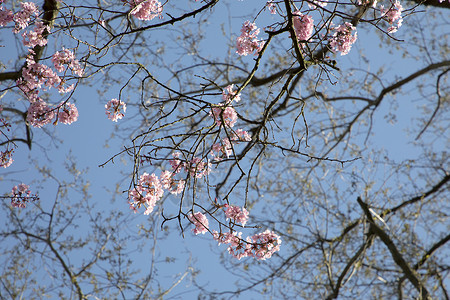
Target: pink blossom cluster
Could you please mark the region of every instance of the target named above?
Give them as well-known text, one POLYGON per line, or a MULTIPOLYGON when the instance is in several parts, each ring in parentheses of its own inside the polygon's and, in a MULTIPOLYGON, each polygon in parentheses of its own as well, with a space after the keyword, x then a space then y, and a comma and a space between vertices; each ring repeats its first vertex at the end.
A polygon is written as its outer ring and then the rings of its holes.
POLYGON ((274 2, 273 4, 273 0, 269 0, 269 2, 268 0, 265 7, 269 10, 269 12, 272 14, 277 14, 277 8, 275 4, 274 2))
POLYGON ((276 234, 273 231, 267 230, 262 233, 256 234, 246 240, 248 249, 249 248, 250 252, 248 256, 255 257, 256 259, 263 260, 270 258, 276 252, 280 250, 281 238, 276 234))
POLYGON ((11 165, 13 161, 12 154, 15 151, 12 149, 8 149, 4 151, 0 151, 0 167, 6 168, 10 166, 11 165))
POLYGON ((213 107, 210 114, 214 119, 217 126, 221 126, 223 122, 229 127, 233 127, 237 121, 237 114, 232 104, 233 101, 237 102, 241 101, 240 94, 236 94, 233 90, 234 85, 228 85, 222 92, 222 98, 224 102, 217 105, 217 107, 213 107))
POLYGON ((39 98, 39 100, 32 102, 29 107, 27 113, 27 117, 26 119, 28 124, 34 127, 40 128, 47 124, 49 124, 55 116, 55 110, 48 106, 48 104, 39 98))
POLYGON ((299 42, 302 41, 307 41, 312 35, 314 27, 314 21, 312 17, 308 15, 304 15, 299 12, 301 11, 297 11, 293 13, 294 17, 293 18, 293 24, 295 33, 299 42))
MULTIPOLYGON (((39 95, 39 90, 45 87, 49 89, 53 87, 57 89, 61 93, 66 93, 72 91, 74 87, 74 84, 65 87, 65 80, 60 77, 56 72, 46 65, 35 62, 32 55, 34 54, 33 50, 29 49, 30 54, 27 57, 27 66, 22 69, 22 77, 17 80, 17 85, 27 97, 30 102, 34 102, 39 100, 38 93, 39 95)), ((81 76, 83 71, 81 69, 77 60, 73 59, 71 62, 74 68, 71 70, 81 76)), ((74 54, 72 52, 67 50, 69 53, 74 54)))
POLYGON ((272 257, 271 256, 276 252, 280 250, 281 240, 279 236, 272 231, 266 230, 266 231, 246 238, 245 240, 241 238, 243 232, 226 232, 220 233, 216 231, 213 231, 213 237, 219 244, 229 244, 227 250, 231 255, 239 260, 245 257, 252 257, 262 261, 272 257))
POLYGON ((39 98, 38 100, 31 103, 28 109, 27 114, 27 123, 34 127, 40 128, 52 122, 53 118, 57 115, 57 120, 53 123, 56 125, 58 121, 64 124, 70 124, 77 121, 79 115, 76 106, 73 104, 68 102, 66 103, 62 102, 59 106, 55 108, 51 108, 48 104, 39 98), (60 112, 56 113, 57 109, 60 112))
MULTIPOLYGON (((22 70, 22 76, 16 82, 18 87, 25 95, 31 103, 27 115, 27 122, 33 126, 37 127, 41 127, 51 122, 55 115, 55 109, 51 109, 43 100, 39 98, 39 89, 45 89, 56 88, 61 93, 66 93, 72 91, 75 85, 65 86, 65 80, 60 77, 57 73, 47 66, 36 62, 33 57, 35 53, 30 49, 26 60, 27 64, 22 70)), ((16 22, 14 32, 17 33, 28 26, 32 16, 38 16, 40 12, 36 5, 31 2, 21 2, 21 11, 13 13, 1 7, 0 10, 0 26, 12 21, 16 22)), ((41 22, 36 20, 34 30, 22 33, 23 43, 26 47, 32 48, 36 46, 45 46, 48 40, 44 37, 45 33, 50 31, 50 27, 41 22)), ((75 121, 78 117, 78 112, 76 108, 73 104, 68 103, 58 114, 58 119, 65 124, 69 124, 75 121)), ((67 58, 64 62, 69 64, 73 72, 79 76, 82 76, 82 71, 78 62, 71 51, 64 49, 63 50, 67 58)), ((58 60, 58 52, 54 55, 52 60, 58 60)), ((55 64, 56 69, 61 72, 62 70, 55 64)))
MULTIPOLYGON (((52 87, 57 88, 60 93, 66 93, 73 90, 74 85, 65 86, 65 81, 55 72, 47 66, 34 61, 33 55, 36 54, 30 49, 39 46, 46 46, 47 40, 44 36, 50 31, 50 27, 41 22, 36 20, 34 29, 33 30, 22 33, 23 43, 26 47, 29 47, 29 54, 26 59, 27 63, 26 67, 22 69, 22 77, 16 81, 17 85, 24 93, 30 102, 43 101, 38 97, 39 91, 44 86, 49 89, 52 87)), ((15 27, 14 32, 17 33, 24 29, 28 26, 32 16, 39 16, 40 12, 36 5, 32 2, 22 2, 20 11, 14 14, 0 6, 0 25, 4 26, 11 21, 15 21, 15 27)), ((75 58, 73 52, 63 48, 62 62, 58 51, 52 58, 56 68, 60 72, 64 71, 60 64, 66 63, 70 66, 72 73, 82 77, 83 72, 78 62, 75 58)), ((31 108, 31 111, 35 111, 40 106, 39 110, 44 109, 42 103, 31 108)), ((51 119, 49 116, 44 119, 51 119)), ((42 123, 39 120, 36 124, 42 123)))
POLYGON ((357 1, 358 5, 365 5, 370 4, 372 1, 372 6, 374 9, 376 6, 378 1, 376 0, 373 1, 373 3, 372 0, 359 0, 357 1))
POLYGON ((232 151, 232 146, 228 138, 223 138, 222 142, 216 143, 213 145, 211 150, 210 155, 213 156, 214 160, 219 161, 223 159, 221 154, 225 154, 228 159, 232 154, 233 150, 232 151))
POLYGON ((348 54, 353 44, 357 39, 356 29, 350 22, 345 22, 345 24, 340 25, 332 29, 335 31, 333 35, 330 39, 330 45, 334 51, 340 51, 342 56, 348 54), (351 34, 355 31, 354 35, 351 34))
POLYGON ((204 162, 201 158, 195 157, 188 161, 184 161, 184 162, 180 160, 181 152, 174 152, 172 155, 174 159, 168 160, 175 174, 183 170, 188 173, 192 177, 197 178, 201 178, 211 173, 211 162, 204 162))
POLYGON ((69 103, 61 103, 59 110, 58 116, 58 120, 62 123, 64 124, 68 124, 68 125, 76 121, 77 121, 79 115, 76 107, 74 104, 67 102, 69 103))
MULTIPOLYGON (((27 55, 27 67, 22 69, 22 77, 17 80, 17 85, 27 97, 31 103, 27 112, 27 120, 28 124, 39 128, 51 122, 56 115, 62 124, 70 124, 78 119, 78 111, 74 104, 60 104, 59 107, 52 108, 38 96, 39 90, 44 87, 50 88, 53 87, 58 89, 62 93, 66 93, 73 89, 73 85, 66 87, 62 84, 65 82, 51 69, 47 66, 39 63, 36 63, 31 55, 27 55), (61 107, 61 111, 57 114, 54 112, 61 107)), ((31 49, 29 53, 33 53, 31 49)))
POLYGON ((222 92, 222 97, 223 101, 227 104, 231 103, 233 101, 237 103, 238 102, 241 100, 240 95, 241 94, 236 94, 236 91, 233 91, 234 87, 234 84, 231 84, 224 88, 222 92))
POLYGON ((218 161, 222 160, 224 154, 228 159, 232 155, 233 151, 233 145, 238 144, 238 142, 247 142, 251 141, 251 136, 245 130, 240 129, 231 132, 231 142, 229 138, 225 138, 220 142, 216 143, 212 146, 210 154, 214 160, 218 161))
POLYGON ((14 16, 12 11, 7 9, 2 6, 0 6, 0 26, 5 26, 9 23, 13 21, 13 16, 14 16))
MULTIPOLYGON (((6 144, 6 150, 4 151, 0 151, 0 168, 6 168, 8 167, 13 163, 12 154, 13 153, 15 148, 14 147, 16 145, 9 140, 5 131, 10 131, 11 124, 8 122, 6 118, 0 118, 0 135, 6 136, 7 140, 7 141, 2 144, 6 144), (13 146, 10 150, 10 148, 11 143, 13 146)), ((3 110, 3 107, 4 106, 0 105, 0 114, 3 110)))
POLYGON ((227 159, 233 152, 233 145, 241 141, 251 141, 250 135, 245 131, 241 129, 238 129, 235 131, 231 129, 237 121, 237 114, 235 110, 232 105, 233 101, 238 102, 241 100, 240 95, 234 91, 234 84, 227 86, 222 92, 222 97, 223 103, 219 104, 219 106, 213 108, 210 114, 214 118, 216 126, 221 126, 224 122, 226 126, 230 128, 231 142, 228 137, 224 138, 219 142, 214 144, 211 149, 210 155, 213 155, 214 160, 218 161, 222 160, 222 154, 226 155, 227 159))
POLYGON ((225 213, 227 220, 230 220, 235 223, 236 222, 241 223, 243 227, 244 227, 247 222, 249 218, 249 216, 248 218, 249 213, 243 206, 242 210, 239 206, 225 204, 225 209, 226 207, 225 213))
POLYGON ((22 77, 17 80, 17 85, 28 98, 30 102, 38 101, 38 90, 44 86, 48 88, 52 87, 57 88, 62 92, 66 89, 61 85, 61 78, 51 69, 48 66, 35 62, 32 56, 33 52, 31 50, 29 55, 27 57, 27 66, 22 69, 22 77))
POLYGON ((312 1, 308 1, 308 5, 310 9, 314 9, 318 7, 324 7, 328 4, 328 0, 310 0, 312 1))
POLYGON ((256 51, 253 55, 257 55, 262 49, 264 45, 264 41, 260 41, 256 38, 260 31, 254 23, 250 23, 250 21, 246 21, 243 25, 241 29, 241 35, 237 39, 236 43, 237 49, 236 53, 242 56, 243 55, 245 56, 256 51))
POLYGON ((390 8, 386 10, 383 5, 380 6, 380 10, 383 17, 391 26, 387 29, 389 33, 394 33, 401 27, 403 20, 401 14, 403 10, 402 6, 398 0, 395 0, 395 1, 390 8), (395 21, 397 23, 394 25, 395 21))
POLYGON ((169 160, 169 164, 170 164, 172 168, 174 173, 176 174, 180 172, 183 168, 184 163, 179 159, 181 155, 181 153, 179 152, 174 152, 173 154, 172 152, 173 159, 169 160))
POLYGON ((130 208, 136 212, 142 206, 146 207, 144 214, 148 215, 152 212, 156 204, 164 195, 164 189, 168 189, 173 194, 178 194, 183 191, 185 184, 184 180, 175 181, 172 177, 173 173, 169 171, 164 171, 159 178, 153 172, 152 174, 144 173, 140 176, 138 183, 135 188, 129 191, 129 200, 130 208))
POLYGON ((32 2, 22 2, 21 7, 22 9, 14 14, 10 10, 0 7, 0 26, 6 26, 9 22, 14 21, 15 23, 14 33, 18 33, 27 27, 28 27, 31 20, 31 16, 36 16, 35 25, 33 30, 22 33, 23 42, 24 46, 32 48, 38 45, 40 46, 44 46, 47 44, 47 40, 44 36, 50 32, 50 27, 46 25, 42 22, 37 20, 40 12, 36 5, 32 2))
POLYGON ((185 185, 185 181, 183 180, 174 180, 173 177, 174 173, 167 170, 163 172, 162 173, 160 177, 163 188, 169 190, 170 193, 176 195, 181 193, 184 189, 185 185))
MULTIPOLYGON (((23 2, 19 4, 21 5, 21 10, 14 14, 11 10, 7 9, 0 5, 0 26, 5 26, 9 23, 13 21, 15 22, 15 27, 13 31, 17 33, 24 29, 28 26, 32 16, 38 16, 40 12, 36 5, 32 2, 23 2)), ((2 2, 0 4, 3 4, 3 0, 2 2)))
POLYGON ((154 174, 143 173, 140 177, 139 181, 137 186, 129 192, 129 200, 130 208, 136 212, 142 205, 146 206, 145 215, 150 214, 153 210, 156 203, 158 201, 163 197, 164 191, 160 179, 154 174))
POLYGON ((188 217, 188 219, 196 226, 194 227, 196 228, 192 229, 193 233, 197 235, 200 234, 205 234, 208 230, 209 226, 209 222, 207 218, 200 212, 196 212, 198 213, 190 214, 188 217))
MULTIPOLYGON (((39 89, 45 89, 56 88, 61 93, 66 93, 73 90, 74 85, 65 86, 66 81, 49 67, 34 60, 34 52, 31 48, 38 46, 45 46, 48 40, 43 36, 51 29, 41 21, 36 21, 34 30, 22 33, 23 43, 26 47, 29 47, 29 54, 26 59, 26 67, 22 68, 22 76, 16 82, 17 86, 25 95, 31 103, 27 113, 27 123, 36 127, 41 127, 51 122, 56 115, 62 124, 70 124, 78 119, 78 112, 76 108, 73 104, 68 103, 55 108, 50 108, 48 104, 39 97, 39 89), (58 114, 54 113, 61 108, 58 114)), ((21 2, 21 10, 13 15, 12 19, 15 23, 15 33, 19 32, 27 27, 33 15, 38 16, 40 12, 35 4, 31 2, 21 2)), ((67 63, 74 73, 81 77, 83 72, 78 62, 71 51, 63 49, 65 60, 59 63, 67 63)), ((6 21, 11 21, 11 14, 1 6, 0 11, 0 25, 4 25, 6 21)), ((54 62, 58 61, 59 51, 52 58, 57 70, 62 72, 61 66, 54 62)))
POLYGON ((80 65, 79 61, 75 58, 75 56, 73 52, 67 49, 63 48, 61 52, 57 51, 52 57, 52 61, 56 70, 59 72, 63 72, 65 69, 65 64, 72 72, 72 74, 75 74, 81 77, 81 75, 82 77, 84 72, 80 65))
POLYGON ((230 105, 222 104, 218 104, 218 106, 217 107, 213 107, 211 112, 210 115, 214 118, 216 126, 221 126, 224 121, 225 125, 229 127, 233 127, 237 121, 237 114, 234 108, 230 105))
POLYGON ((33 48, 34 47, 38 45, 40 46, 44 46, 47 44, 47 40, 44 36, 44 31, 50 32, 50 27, 46 25, 42 24, 44 23, 39 21, 35 23, 35 26, 33 31, 29 31, 22 33, 23 41, 24 46, 33 48))
POLYGON ((244 257, 249 256, 249 252, 245 252, 247 246, 245 242, 242 238, 242 232, 233 231, 231 232, 226 232, 220 233, 214 230, 213 231, 213 238, 217 241, 219 245, 223 244, 227 244, 229 245, 227 249, 231 255, 239 260, 244 257))
POLYGON ((121 0, 131 6, 131 14, 135 17, 140 20, 151 20, 157 17, 162 18, 162 14, 163 8, 160 2, 156 0, 121 0))
MULTIPOLYGON (((281 240, 279 236, 273 232, 268 230, 248 237, 244 240, 242 237, 242 232, 238 232, 230 229, 230 232, 218 232, 215 230, 212 231, 213 238, 220 244, 228 244, 228 251, 231 255, 239 260, 244 257, 252 257, 261 260, 269 259, 273 254, 275 252, 280 250, 281 240)), ((200 212, 188 215, 188 220, 196 226, 192 230, 195 235, 203 234, 209 231, 209 222, 205 215, 200 212)), ((239 207, 232 205, 225 205, 226 208, 225 213, 227 219, 233 219, 234 222, 239 222, 244 226, 248 219, 248 211, 244 208, 240 209, 239 207)))
POLYGON ((12 195, 11 200, 11 204, 14 208, 15 207, 25 208, 27 204, 30 200, 35 201, 39 199, 37 195, 31 195, 31 192, 28 185, 22 183, 17 186, 13 186, 11 193, 12 195))
POLYGON ((22 10, 18 12, 15 13, 13 17, 13 21, 15 22, 15 27, 14 32, 17 33, 26 28, 31 20, 31 16, 33 15, 38 16, 39 14, 39 10, 36 5, 32 2, 23 2, 19 5, 21 5, 22 10))
POLYGON ((123 118, 126 111, 126 105, 123 101, 116 99, 111 99, 105 106, 105 112, 108 116, 108 119, 110 119, 115 122, 118 120, 123 118))
POLYGON ((241 129, 237 129, 236 131, 232 131, 231 141, 242 141, 240 142, 248 141, 246 142, 251 141, 251 136, 248 132, 241 129))
POLYGON ((200 178, 209 174, 210 174, 211 170, 211 163, 207 162, 204 162, 201 158, 195 157, 190 161, 183 164, 185 171, 189 173, 191 177, 200 178))

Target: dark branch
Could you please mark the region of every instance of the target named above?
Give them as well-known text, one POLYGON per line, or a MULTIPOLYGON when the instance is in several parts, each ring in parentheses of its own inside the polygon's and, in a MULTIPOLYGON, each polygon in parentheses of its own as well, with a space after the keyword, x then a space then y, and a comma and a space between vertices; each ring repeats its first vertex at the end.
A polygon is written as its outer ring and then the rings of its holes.
POLYGON ((447 174, 444 178, 429 190, 426 192, 416 196, 411 199, 406 201, 395 207, 384 211, 380 215, 382 218, 388 214, 393 213, 394 213, 398 210, 406 206, 422 200, 436 192, 447 183, 450 179, 450 174, 447 174))
POLYGON ((378 236, 380 239, 386 246, 389 250, 393 259, 397 265, 401 268, 406 277, 413 285, 417 289, 421 295, 421 299, 431 299, 429 293, 418 275, 413 268, 411 268, 395 245, 394 243, 387 233, 376 224, 373 219, 371 213, 367 204, 363 202, 359 196, 357 199, 358 204, 360 205, 370 224, 370 228, 369 232, 378 236))

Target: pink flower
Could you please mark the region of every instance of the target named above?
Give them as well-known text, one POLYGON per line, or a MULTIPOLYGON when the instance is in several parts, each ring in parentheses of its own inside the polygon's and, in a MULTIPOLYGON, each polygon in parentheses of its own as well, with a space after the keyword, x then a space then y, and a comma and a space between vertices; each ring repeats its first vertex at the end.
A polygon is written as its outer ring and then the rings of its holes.
POLYGON ((351 23, 345 21, 345 24, 334 28, 333 29, 335 32, 330 39, 330 45, 333 49, 333 51, 340 51, 342 56, 348 54, 350 50, 353 43, 357 40, 357 36, 356 29, 351 23), (354 35, 351 34, 355 31, 354 35))
POLYGON ((256 234, 246 240, 248 244, 247 247, 251 252, 253 257, 260 260, 264 260, 270 258, 273 254, 275 252, 280 250, 281 240, 279 236, 271 231, 267 230, 262 233, 256 234))
POLYGON ((181 160, 177 159, 180 157, 181 153, 179 152, 174 152, 172 155, 174 159, 170 160, 169 159, 169 164, 170 164, 173 170, 173 173, 176 174, 180 172, 183 166, 181 162, 181 160))
POLYGON ((228 104, 229 103, 233 101, 238 102, 241 100, 240 95, 241 94, 237 94, 237 96, 235 91, 233 91, 234 85, 235 84, 231 84, 226 87, 225 88, 222 92, 222 98, 224 102, 228 104))
POLYGON ((62 108, 61 106, 62 110, 58 113, 58 119, 61 123, 66 124, 70 124, 76 121, 77 121, 78 117, 79 116, 78 111, 75 105, 70 103, 66 103, 62 108))
MULTIPOLYGON (((366 5, 370 3, 372 1, 370 0, 358 0, 357 3, 359 5, 366 5)), ((376 0, 374 0, 372 4, 372 7, 375 8, 377 4, 378 1, 376 0)))
POLYGON ((222 160, 220 153, 221 154, 223 150, 222 144, 220 142, 218 143, 213 144, 211 148, 210 155, 213 156, 214 160, 218 161, 222 160), (217 152, 217 156, 216 154, 217 152))
POLYGON ((233 153, 233 149, 232 144, 228 138, 224 138, 223 140, 222 138, 222 145, 223 145, 222 149, 223 153, 227 156, 228 159, 233 153))
POLYGON ((380 7, 380 10, 384 19, 391 25, 388 29, 389 34, 390 33, 395 33, 402 24, 403 20, 401 14, 403 10, 402 6, 398 0, 396 0, 391 7, 387 10, 384 9, 384 5, 380 7), (397 25, 393 25, 395 21, 396 22, 397 20, 397 25))
POLYGON ((32 2, 22 2, 21 5, 22 10, 14 14, 13 19, 15 23, 15 27, 14 32, 17 33, 28 26, 32 15, 38 16, 39 15, 39 11, 36 5, 32 2))
POLYGON ((143 173, 140 177, 139 181, 135 188, 129 191, 129 200, 130 208, 136 212, 142 205, 147 206, 144 214, 148 215, 152 212, 157 201, 161 199, 164 193, 163 187, 161 182, 159 178, 154 174, 143 173))
POLYGON ((231 255, 239 260, 244 257, 250 256, 249 255, 248 251, 244 251, 246 250, 246 245, 244 241, 241 236, 242 236, 242 232, 238 232, 234 231, 232 233, 228 232, 222 233, 224 234, 219 235, 219 243, 228 244, 230 245, 227 249, 229 253, 231 255))
POLYGON ((227 158, 232 155, 233 151, 232 149, 232 145, 229 140, 228 138, 224 138, 221 143, 217 143, 213 145, 211 150, 210 155, 212 155, 216 161, 221 161, 222 159, 222 154, 225 154, 227 158))
POLYGON ((242 238, 242 232, 235 232, 237 231, 230 232, 218 233, 217 231, 213 231, 213 237, 219 244, 229 244, 227 250, 231 255, 239 260, 245 257, 251 257, 252 255, 251 251, 249 251, 247 243, 242 238))
POLYGON ((311 0, 311 4, 309 1, 308 4, 308 5, 310 9, 314 9, 318 7, 324 7, 328 4, 328 0, 311 0))
POLYGON ((237 49, 236 53, 242 56, 243 55, 245 56, 256 51, 253 55, 257 55, 262 49, 264 45, 264 41, 258 41, 257 36, 260 30, 259 30, 254 23, 250 23, 250 21, 246 21, 243 25, 241 29, 241 35, 237 39, 236 43, 237 49))
POLYGON ((25 208, 27 203, 31 200, 31 201, 35 201, 39 199, 37 195, 31 195, 31 191, 29 190, 29 186, 23 183, 22 183, 17 186, 12 187, 11 195, 12 193, 11 204, 14 208, 15 207, 25 208))
POLYGON ((189 162, 184 164, 183 166, 185 170, 185 171, 189 173, 191 177, 200 178, 209 174, 210 174, 211 170, 211 163, 202 161, 199 157, 195 157, 189 162))
POLYGON ((251 137, 249 133, 248 132, 241 129, 237 129, 237 130, 232 132, 232 138, 230 138, 234 141, 251 141, 251 137))
POLYGON ((277 11, 276 6, 273 2, 273 0, 269 0, 269 2, 268 0, 265 7, 269 10, 271 14, 277 14, 277 11))
POLYGON ((294 15, 293 20, 294 31, 295 31, 298 41, 307 41, 312 35, 314 27, 314 21, 311 16, 302 14, 298 11, 297 11, 292 14, 294 15))
POLYGON ((172 177, 173 173, 169 171, 165 170, 167 171, 162 172, 160 176, 160 180, 163 188, 165 189, 169 189, 171 186, 173 181, 172 177))
POLYGON ((217 107, 213 107, 210 114, 215 120, 216 125, 219 126, 222 124, 222 118, 225 123, 228 127, 233 127, 237 121, 237 114, 235 110, 231 105, 233 101, 238 102, 241 100, 240 95, 233 91, 234 86, 233 84, 227 86, 222 92, 222 98, 225 103, 218 104, 217 107))
POLYGON ((40 100, 39 95, 38 97, 39 91, 37 88, 30 88, 34 85, 30 84, 26 84, 28 83, 24 81, 23 78, 19 78, 16 82, 18 88, 23 92, 30 102, 35 102, 40 100))
MULTIPOLYGON (((212 232, 214 240, 218 241, 219 244, 228 244, 229 246, 227 250, 231 255, 239 260, 244 257, 253 257, 260 260, 264 260, 270 258, 273 254, 275 252, 280 250, 281 240, 279 236, 273 232, 268 230, 262 233, 256 234, 243 240, 241 237, 243 232, 237 232, 230 229, 230 232, 222 232, 220 233, 214 230, 212 232)), ((225 213, 228 219, 232 219, 245 225, 248 219, 248 211, 244 208, 241 210, 238 206, 231 206, 225 206, 226 210, 225 213)))
POLYGON ((35 27, 33 31, 29 31, 22 33, 23 41, 24 46, 33 48, 37 45, 41 46, 45 46, 47 43, 47 39, 43 37, 44 31, 50 32, 50 27, 46 25, 43 25, 43 22, 35 22, 35 27))
POLYGON ((17 85, 24 93, 28 98, 30 102, 38 101, 38 89, 42 88, 43 85, 49 88, 53 87, 57 88, 61 93, 63 87, 61 83, 61 79, 55 72, 45 65, 40 64, 35 62, 29 54, 27 57, 27 67, 22 69, 22 78, 17 79, 17 85))
POLYGON ((27 85, 31 91, 31 89, 40 88, 44 85, 48 87, 54 87, 58 85, 61 81, 59 77, 55 72, 45 65, 40 64, 35 62, 33 63, 28 63, 27 67, 23 69, 22 73, 22 77, 27 85))
POLYGON ((171 187, 170 192, 171 194, 175 194, 176 195, 182 193, 185 187, 185 180, 178 180, 178 181, 173 183, 171 187))
POLYGON ((68 85, 70 86, 65 86, 65 82, 67 82, 63 79, 61 79, 61 83, 60 84, 57 88, 60 93, 67 93, 73 90, 75 86, 74 84, 68 85))
POLYGON ((204 234, 208 231, 209 223, 208 219, 200 212, 196 212, 198 213, 188 215, 188 219, 196 226, 194 227, 196 228, 192 229, 193 233, 197 235, 201 233, 202 234, 204 234))
POLYGON ((9 150, 3 151, 0 152, 0 167, 6 168, 10 166, 11 165, 13 161, 12 156, 13 149, 9 150))
POLYGON ((27 112, 27 117, 26 119, 28 123, 34 127, 38 127, 39 128, 51 122, 51 121, 55 115, 54 111, 43 101, 42 100, 38 100, 30 104, 30 105, 27 112))
POLYGON ((237 222, 242 224, 242 226, 245 226, 249 218, 249 216, 248 218, 249 212, 244 208, 241 209, 240 207, 233 205, 225 205, 226 209, 225 213, 226 217, 234 222, 237 222))
POLYGON ((116 123, 118 119, 122 119, 124 116, 125 111, 126 113, 126 105, 123 101, 115 99, 111 99, 105 106, 106 110, 105 113, 109 116, 107 117, 116 123), (123 113, 121 112, 123 109, 123 113))
POLYGON ((0 9, 0 26, 5 26, 12 21, 13 21, 13 12, 1 6, 0 9))
POLYGON ((156 0, 121 0, 127 3, 131 6, 131 14, 138 19, 143 20, 151 20, 158 16, 160 18, 162 18, 162 14, 163 8, 160 2, 156 0))
POLYGON ((228 127, 233 127, 237 121, 237 114, 235 110, 232 106, 226 106, 225 109, 223 104, 219 104, 218 107, 214 107, 211 112, 210 115, 214 117, 216 126, 220 126, 222 123, 222 119, 228 127))
POLYGON ((231 131, 231 141, 227 138, 222 139, 222 141, 213 145, 212 144, 210 155, 214 157, 214 160, 219 161, 223 160, 222 159, 222 154, 226 155, 228 157, 227 158, 231 156, 233 152, 232 147, 232 145, 238 144, 238 142, 245 141, 251 141, 251 136, 245 131, 241 129, 237 129, 236 131, 231 131))
POLYGON ((185 182, 184 180, 179 180, 177 181, 173 179, 173 177, 174 173, 166 170, 160 175, 160 180, 162 185, 164 189, 168 189, 171 194, 175 194, 175 195, 180 193, 184 190, 185 182))
POLYGON ((65 69, 65 65, 67 65, 67 67, 71 69, 72 73, 77 75, 81 77, 82 76, 84 72, 75 56, 73 52, 67 49, 63 48, 61 52, 57 51, 52 57, 52 61, 54 65, 56 70, 59 72, 63 72, 65 69))

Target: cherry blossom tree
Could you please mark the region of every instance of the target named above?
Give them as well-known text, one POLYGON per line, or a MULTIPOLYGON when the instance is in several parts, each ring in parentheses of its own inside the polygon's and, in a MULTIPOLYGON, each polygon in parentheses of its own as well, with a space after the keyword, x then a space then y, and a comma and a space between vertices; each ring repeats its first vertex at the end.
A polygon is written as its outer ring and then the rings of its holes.
POLYGON ((38 144, 33 135, 55 137, 49 129, 76 123, 81 113, 76 105, 86 100, 77 97, 82 86, 95 86, 105 112, 97 117, 109 119, 122 146, 98 165, 106 169, 120 159, 128 162, 116 197, 122 204, 102 215, 87 195, 88 186, 76 168, 68 168, 74 177, 71 184, 64 183, 48 169, 39 168, 42 178, 52 178, 57 191, 56 200, 44 199, 34 192, 32 184, 18 182, 4 191, 4 209, 10 221, 1 234, 10 242, 4 248, 14 268, 4 271, 0 281, 13 299, 35 287, 43 294, 66 295, 73 298, 104 297, 164 297, 172 288, 163 288, 153 274, 157 260, 153 251, 149 273, 135 272, 123 244, 131 240, 156 246, 167 225, 178 234, 209 238, 221 252, 221 263, 242 280, 237 286, 211 289, 196 280, 190 265, 173 283, 175 287, 187 275, 195 281, 199 297, 235 296, 256 290, 272 298, 448 298, 448 266, 445 262, 448 250, 448 121, 448 72, 450 68, 447 31, 449 1, 260 1, 166 1, 148 0, 87 2, 46 0, 42 1, 0 1, 0 27, 12 42, 2 42, 13 54, 2 61, 0 99, 1 135, 0 166, 7 171, 18 160, 13 153, 20 147, 38 144), (41 284, 26 271, 28 263, 36 269, 39 254, 61 279, 41 284), (404 128, 401 155, 396 154, 396 143, 386 141, 398 127, 404 128), (148 217, 141 234, 124 230, 133 218, 148 217), (74 234, 83 217, 92 228, 84 237, 74 234), (71 255, 85 250, 86 244, 90 249, 81 263, 70 262, 71 255), (225 10, 229 16, 230 31, 216 23, 225 10), (76 202, 66 197, 67 185, 83 196, 76 202), (30 263, 14 250, 15 243, 32 256, 30 263), (21 290, 20 282, 32 278, 21 290))

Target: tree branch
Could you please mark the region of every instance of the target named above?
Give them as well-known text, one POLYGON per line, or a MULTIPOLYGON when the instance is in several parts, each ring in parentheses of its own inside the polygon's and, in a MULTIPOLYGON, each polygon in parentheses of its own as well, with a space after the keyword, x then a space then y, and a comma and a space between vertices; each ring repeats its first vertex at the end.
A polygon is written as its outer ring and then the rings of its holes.
POLYGON ((424 0, 426 1, 420 0, 410 0, 408 1, 413 2, 419 4, 423 6, 431 6, 439 8, 449 9, 450 7, 450 3, 449 1, 431 0, 424 0))
POLYGON ((423 199, 436 192, 447 183, 450 179, 450 174, 447 174, 444 178, 429 190, 428 191, 417 196, 400 204, 393 208, 387 209, 380 214, 381 218, 382 218, 388 214, 393 213, 394 213, 398 210, 406 206, 414 203, 423 199))
POLYGON ((413 285, 417 289, 421 295, 421 299, 431 299, 429 293, 418 275, 413 268, 411 268, 401 254, 388 234, 375 223, 372 217, 371 213, 367 204, 363 202, 359 196, 356 200, 361 207, 365 214, 368 219, 370 226, 369 232, 378 236, 380 239, 386 246, 389 250, 395 263, 401 268, 406 277, 413 285))

